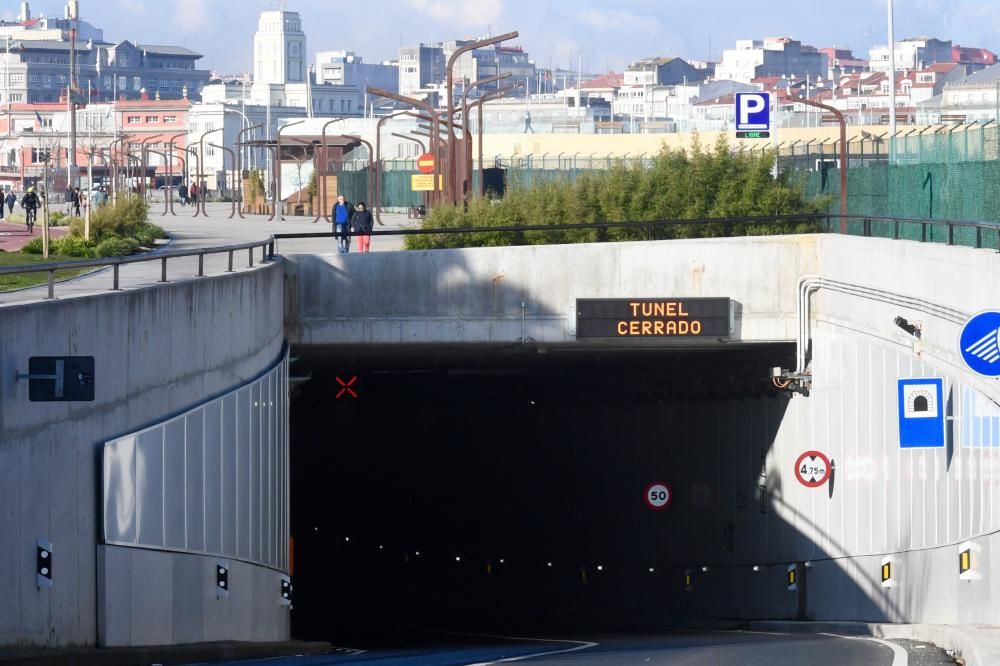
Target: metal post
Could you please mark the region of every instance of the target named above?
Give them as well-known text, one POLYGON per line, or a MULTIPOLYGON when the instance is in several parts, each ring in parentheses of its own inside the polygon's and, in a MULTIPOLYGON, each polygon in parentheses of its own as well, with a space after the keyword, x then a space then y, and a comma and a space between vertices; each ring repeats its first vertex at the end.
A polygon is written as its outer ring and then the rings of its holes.
POLYGON ((848 170, 849 166, 847 146, 847 135, 846 118, 840 110, 825 104, 811 100, 798 100, 807 105, 827 111, 833 114, 839 123, 840 133, 839 145, 840 173, 840 233, 847 234, 848 192, 848 170))
POLYGON ((454 205, 458 202, 456 189, 459 185, 454 181, 457 173, 455 168, 457 157, 455 137, 455 117, 454 82, 453 69, 459 57, 470 51, 519 37, 519 33, 515 31, 483 40, 474 41, 460 47, 452 53, 446 66, 446 87, 447 111, 446 115, 447 135, 447 166, 448 176, 445 180, 445 199, 454 205))
POLYGON ((280 213, 278 213, 279 221, 284 221, 284 210, 283 201, 281 198, 281 187, 282 183, 281 170, 281 142, 282 132, 288 128, 302 124, 307 121, 301 120, 284 125, 278 128, 276 142, 275 170, 276 170, 276 191, 274 194, 275 207, 277 210, 280 205, 280 213))
MULTIPOLYGON (((221 145, 209 143, 209 145, 223 151, 223 170, 225 173, 225 156, 228 152, 230 156, 235 167, 236 157, 236 153, 230 148, 221 145)), ((227 219, 233 219, 235 216, 237 211, 236 200, 236 196, 231 196, 231 213, 227 219)))
POLYGON ((321 201, 320 202, 318 214, 314 220, 314 223, 318 222, 321 217, 332 223, 327 210, 328 193, 327 180, 328 175, 327 170, 329 159, 327 151, 327 130, 330 125, 346 120, 346 117, 331 119, 323 125, 321 133, 321 149, 322 159, 320 160, 321 168, 317 176, 321 201))
POLYGON ((204 254, 198 254, 198 272, 197 277, 204 277, 204 254))
MULTIPOLYGON (((206 137, 211 134, 218 132, 223 132, 225 128, 225 117, 223 113, 223 126, 219 128, 202 133, 199 143, 199 171, 205 171, 204 154, 204 142, 206 137)), ((199 179, 199 198, 200 210, 200 214, 208 218, 206 203, 205 182, 199 179)), ((208 173, 202 173, 200 177, 206 177, 208 173)), ((198 217, 198 208, 194 217, 198 217)), ((223 157, 223 167, 224 165, 224 155, 223 157)))
POLYGON ((244 162, 244 152, 245 144, 243 140, 244 134, 258 129, 262 129, 264 125, 253 125, 243 129, 238 133, 236 145, 241 148, 239 155, 239 179, 240 205, 238 209, 240 218, 244 218, 243 211, 246 205, 244 198, 243 179, 243 173, 250 170, 244 162))
POLYGON ((112 290, 116 291, 120 291, 119 282, 119 270, 120 266, 117 262, 113 266, 113 285, 112 290))
POLYGON ((163 283, 167 282, 167 258, 165 257, 161 259, 161 277, 160 282, 163 283))

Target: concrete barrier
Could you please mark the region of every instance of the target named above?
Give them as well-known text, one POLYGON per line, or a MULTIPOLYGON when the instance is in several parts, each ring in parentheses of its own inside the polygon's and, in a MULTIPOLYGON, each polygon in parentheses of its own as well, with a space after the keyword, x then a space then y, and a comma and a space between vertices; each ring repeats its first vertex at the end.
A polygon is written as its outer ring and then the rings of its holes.
POLYGON ((279 262, 254 271, 116 293, 0 308, 0 477, 0 622, 0 646, 76 646, 97 644, 97 548, 99 541, 99 447, 107 440, 151 424, 249 381, 274 363, 282 349, 283 265, 279 262), (96 360, 96 401, 88 403, 29 403, 27 381, 15 382, 16 372, 26 372, 29 356, 94 356, 96 360), (36 540, 51 540, 53 551, 53 587, 36 587, 36 540))

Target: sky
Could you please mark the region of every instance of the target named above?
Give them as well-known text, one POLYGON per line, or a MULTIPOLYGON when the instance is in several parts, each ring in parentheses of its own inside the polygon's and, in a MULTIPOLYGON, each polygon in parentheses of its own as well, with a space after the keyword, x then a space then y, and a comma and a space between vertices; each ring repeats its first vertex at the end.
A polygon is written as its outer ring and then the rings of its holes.
MULTIPOLYGON (((395 57, 399 45, 519 31, 518 41, 540 66, 577 66, 581 55, 586 72, 619 71, 632 60, 652 55, 674 55, 691 59, 717 58, 738 39, 788 36, 816 46, 848 47, 866 57, 869 46, 887 43, 886 0, 760 0, 744 3, 727 0, 292 0, 283 3, 273 0, 80 0, 80 17, 104 29, 107 41, 129 40, 144 43, 181 45, 204 54, 203 66, 221 73, 238 74, 251 69, 253 36, 259 11, 280 8, 300 12, 306 29, 311 62, 315 51, 344 48, 355 51, 369 63, 395 57)), ((1000 0, 896 0, 896 38, 924 35, 950 39, 964 46, 982 46, 1000 53, 1000 0)), ((32 0, 32 14, 63 15, 64 0, 32 0)), ((19 2, 2 0, 0 15, 10 19, 19 2)))

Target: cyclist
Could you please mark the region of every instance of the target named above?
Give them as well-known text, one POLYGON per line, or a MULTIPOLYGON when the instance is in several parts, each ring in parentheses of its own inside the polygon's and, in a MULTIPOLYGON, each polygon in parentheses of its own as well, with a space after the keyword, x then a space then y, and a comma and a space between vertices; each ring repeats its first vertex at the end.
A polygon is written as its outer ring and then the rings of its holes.
POLYGON ((34 192, 34 188, 30 187, 21 199, 21 207, 26 211, 26 221, 29 233, 33 233, 33 229, 37 215, 37 210, 40 206, 40 201, 38 195, 34 192))

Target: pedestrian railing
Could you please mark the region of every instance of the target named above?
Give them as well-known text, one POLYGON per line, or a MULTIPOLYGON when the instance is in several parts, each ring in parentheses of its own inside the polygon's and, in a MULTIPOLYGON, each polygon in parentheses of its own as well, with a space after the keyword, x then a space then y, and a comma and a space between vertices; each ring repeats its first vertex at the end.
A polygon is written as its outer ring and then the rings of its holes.
MULTIPOLYGON (((1000 253, 1000 222, 914 218, 885 216, 840 215, 831 213, 764 216, 748 216, 721 218, 678 219, 624 222, 567 223, 547 225, 516 225, 489 227, 448 227, 397 229, 384 231, 374 230, 371 236, 401 236, 501 234, 517 235, 532 232, 572 231, 581 230, 630 231, 634 233, 617 237, 609 236, 602 239, 611 242, 659 239, 656 231, 672 227, 688 227, 692 238, 706 237, 732 237, 742 235, 738 230, 726 227, 750 226, 788 233, 788 224, 809 223, 818 231, 870 237, 927 242, 970 247, 995 249, 1000 253), (696 226, 713 226, 711 234, 699 235, 696 226)), ((274 239, 332 238, 338 235, 331 231, 308 233, 283 233, 274 235, 274 239)), ((359 236, 358 232, 349 232, 347 236, 359 236)))
POLYGON ((157 261, 161 262, 161 283, 168 282, 168 260, 191 257, 198 257, 198 266, 197 277, 205 277, 205 256, 228 254, 228 272, 233 272, 237 253, 247 251, 248 268, 254 268, 254 253, 259 247, 261 264, 271 261, 275 258, 275 237, 271 236, 265 240, 239 244, 184 250, 172 250, 156 251, 130 256, 55 262, 16 266, 0 267, 0 276, 7 275, 38 273, 47 273, 47 299, 55 299, 56 271, 112 267, 113 273, 111 290, 120 292, 120 268, 124 265, 144 263, 157 261))

